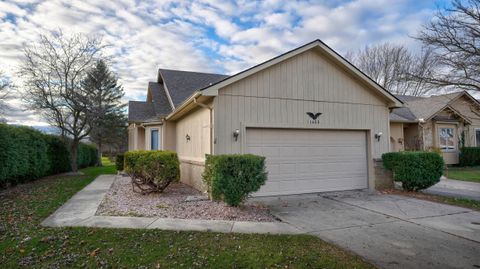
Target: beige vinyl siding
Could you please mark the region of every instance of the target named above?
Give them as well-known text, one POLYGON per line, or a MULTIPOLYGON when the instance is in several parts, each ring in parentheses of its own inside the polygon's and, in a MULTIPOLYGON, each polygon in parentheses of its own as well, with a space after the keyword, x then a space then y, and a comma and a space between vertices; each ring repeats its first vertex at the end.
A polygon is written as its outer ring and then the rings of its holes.
POLYGON ((198 107, 196 109, 177 121, 175 125, 175 140, 177 153, 180 160, 181 176, 180 180, 184 183, 192 186, 200 190, 204 189, 201 176, 204 168, 205 155, 210 153, 210 111, 206 108, 198 107), (186 136, 190 136, 190 141, 187 141, 186 136))
POLYGON ((205 158, 205 154, 208 154, 210 149, 210 112, 208 109, 199 107, 195 111, 191 112, 176 122, 176 150, 179 158, 199 161, 203 161, 205 158), (186 140, 187 133, 190 138, 190 142, 186 140))
POLYGON ((162 130, 162 134, 163 138, 161 142, 162 142, 162 149, 166 150, 175 151, 176 151, 176 123, 171 121, 164 121, 162 130))
POLYGON ((128 140, 129 138, 128 145, 128 149, 129 151, 134 150, 144 150, 145 148, 145 129, 142 127, 138 125, 134 124, 130 124, 128 128, 128 140))
POLYGON ((216 154, 245 152, 245 142, 243 138, 235 142, 232 134, 235 129, 241 130, 241 136, 245 136, 246 127, 306 128, 315 129, 337 129, 368 130, 372 146, 372 157, 379 158, 381 154, 389 151, 389 111, 384 100, 360 82, 349 75, 339 66, 326 59, 316 51, 312 50, 301 54, 243 79, 220 90, 214 101, 215 113, 215 133, 216 143, 213 148, 216 154), (318 123, 311 124, 306 112, 319 112, 323 113, 318 119, 318 123), (379 142, 373 140, 373 133, 383 132, 383 136, 379 142))
POLYGON ((403 151, 404 149, 404 132, 403 127, 404 129, 403 123, 390 123, 390 151, 394 152, 403 151))

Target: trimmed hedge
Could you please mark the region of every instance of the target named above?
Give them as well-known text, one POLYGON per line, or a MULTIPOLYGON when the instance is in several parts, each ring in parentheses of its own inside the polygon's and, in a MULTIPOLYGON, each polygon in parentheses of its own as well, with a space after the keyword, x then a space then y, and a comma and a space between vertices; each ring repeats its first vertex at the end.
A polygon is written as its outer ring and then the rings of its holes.
POLYGON ((96 146, 89 144, 80 143, 78 148, 77 155, 77 162, 78 168, 84 168, 90 166, 95 166, 97 163, 98 157, 97 153, 98 154, 96 146))
POLYGON ((123 171, 124 169, 124 154, 117 154, 115 158, 115 162, 117 171, 123 171))
MULTIPOLYGON (((48 175, 69 171, 71 170, 68 146, 62 139, 56 136, 48 135, 29 127, 6 125, 8 124, 0 124, 0 187, 16 184, 32 180, 48 175)), ((95 155, 94 160, 88 158, 89 164, 96 162, 96 148, 89 145, 82 144, 79 150, 79 154, 91 156, 95 155)), ((82 160, 82 166, 86 164, 86 159, 82 160)))
POLYGON ((180 163, 176 153, 170 151, 150 150, 148 151, 143 150, 139 151, 130 151, 124 154, 124 170, 132 177, 133 189, 136 192, 144 194, 152 192, 162 192, 171 182, 178 181, 180 177, 180 163))
POLYGON ((444 166, 444 160, 440 154, 433 152, 414 151, 412 152, 392 152, 383 154, 382 158, 385 168, 392 171, 396 181, 402 182, 403 189, 410 191, 416 191, 427 188, 439 182, 441 175, 442 177, 444 166))
POLYGON ((233 154, 231 155, 207 155, 203 179, 208 188, 211 198, 215 200, 223 200, 228 204, 232 206, 237 206, 251 193, 259 190, 267 179, 267 174, 265 166, 265 157, 248 154, 233 154))
POLYGON ((463 149, 462 147, 459 157, 459 165, 462 166, 475 166, 480 165, 480 147, 464 147, 463 149))
POLYGON ((0 124, 0 183, 3 185, 8 183, 15 184, 40 177, 46 174, 50 167, 47 153, 48 146, 41 133, 30 128, 10 126, 5 124, 0 124))
POLYGON ((45 135, 45 139, 48 145, 48 150, 47 154, 49 158, 50 170, 49 168, 48 174, 56 174, 71 171, 70 157, 68 147, 64 140, 57 136, 45 135))

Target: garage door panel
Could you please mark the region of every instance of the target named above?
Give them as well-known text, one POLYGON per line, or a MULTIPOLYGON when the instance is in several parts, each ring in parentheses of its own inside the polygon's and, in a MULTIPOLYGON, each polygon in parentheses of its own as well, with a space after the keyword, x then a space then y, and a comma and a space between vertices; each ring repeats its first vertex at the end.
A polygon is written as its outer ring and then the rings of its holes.
POLYGON ((266 147, 249 147, 255 152, 261 153, 265 156, 276 158, 280 158, 283 156, 295 157, 299 157, 303 158, 307 154, 311 157, 321 157, 323 158, 339 156, 346 157, 354 156, 361 157, 365 157, 365 146, 349 146, 347 145, 343 147, 328 147, 330 146, 322 147, 305 147, 301 148, 297 147, 287 147, 277 146, 276 148, 270 146, 266 147))
POLYGON ((367 187, 366 137, 365 131, 339 131, 284 129, 247 129, 247 152, 266 157, 266 164, 269 175, 267 182, 256 195, 290 194, 342 190, 361 189, 367 187))
POLYGON ((295 181, 308 180, 312 179, 313 180, 326 180, 337 179, 339 180, 365 177, 365 172, 367 171, 362 171, 362 172, 347 174, 340 172, 328 172, 308 173, 304 173, 278 174, 276 175, 271 173, 272 177, 268 180, 272 182, 275 181, 291 181, 292 175, 296 176, 295 177, 295 181))

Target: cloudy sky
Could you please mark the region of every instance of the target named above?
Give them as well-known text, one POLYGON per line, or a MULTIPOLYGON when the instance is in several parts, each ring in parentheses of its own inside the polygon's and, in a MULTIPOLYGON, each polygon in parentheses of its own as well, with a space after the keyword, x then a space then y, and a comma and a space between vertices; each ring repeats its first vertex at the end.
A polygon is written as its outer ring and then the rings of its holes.
MULTIPOLYGON (((21 82, 15 75, 16 69, 22 58, 22 47, 36 41, 40 33, 61 29, 66 33, 73 32, 102 35, 104 42, 110 46, 107 52, 113 59, 113 67, 126 91, 125 100, 144 100, 148 81, 155 80, 157 67, 176 69, 232 74, 318 38, 342 54, 350 50, 356 50, 368 45, 384 42, 403 44, 417 50, 419 45, 409 37, 416 34, 422 24, 430 20, 437 7, 447 5, 446 0, 367 0, 279 1, 275 0, 255 1, 205 0, 197 1, 181 1, 159 0, 154 1, 126 0, 90 0, 72 1, 0 0, 0 69, 21 89, 21 82)), ((45 124, 35 114, 22 108, 18 100, 11 100, 16 109, 9 112, 7 118, 10 123, 32 125, 45 124)))

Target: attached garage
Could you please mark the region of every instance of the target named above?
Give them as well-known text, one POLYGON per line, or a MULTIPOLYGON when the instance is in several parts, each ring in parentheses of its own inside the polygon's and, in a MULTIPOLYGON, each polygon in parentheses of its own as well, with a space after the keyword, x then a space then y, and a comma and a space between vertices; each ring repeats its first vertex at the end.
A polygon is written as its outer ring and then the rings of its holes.
POLYGON ((296 194, 374 188, 378 186, 391 186, 392 181, 384 172, 380 159, 382 154, 389 151, 390 109, 403 106, 401 102, 320 41, 317 40, 229 77, 199 73, 162 70, 159 82, 165 84, 166 96, 173 91, 179 97, 186 87, 193 92, 189 97, 171 104, 174 111, 166 117, 163 127, 165 148, 177 151, 181 161, 181 181, 203 190, 202 173, 206 154, 220 155, 250 153, 266 157, 266 163, 269 174, 266 183, 255 195, 259 196, 296 194))
POLYGON ((248 153, 265 156, 269 178, 267 182, 256 195, 260 196, 292 194, 359 189, 368 188, 367 139, 365 131, 329 130, 294 129, 246 128, 246 144, 248 153))

